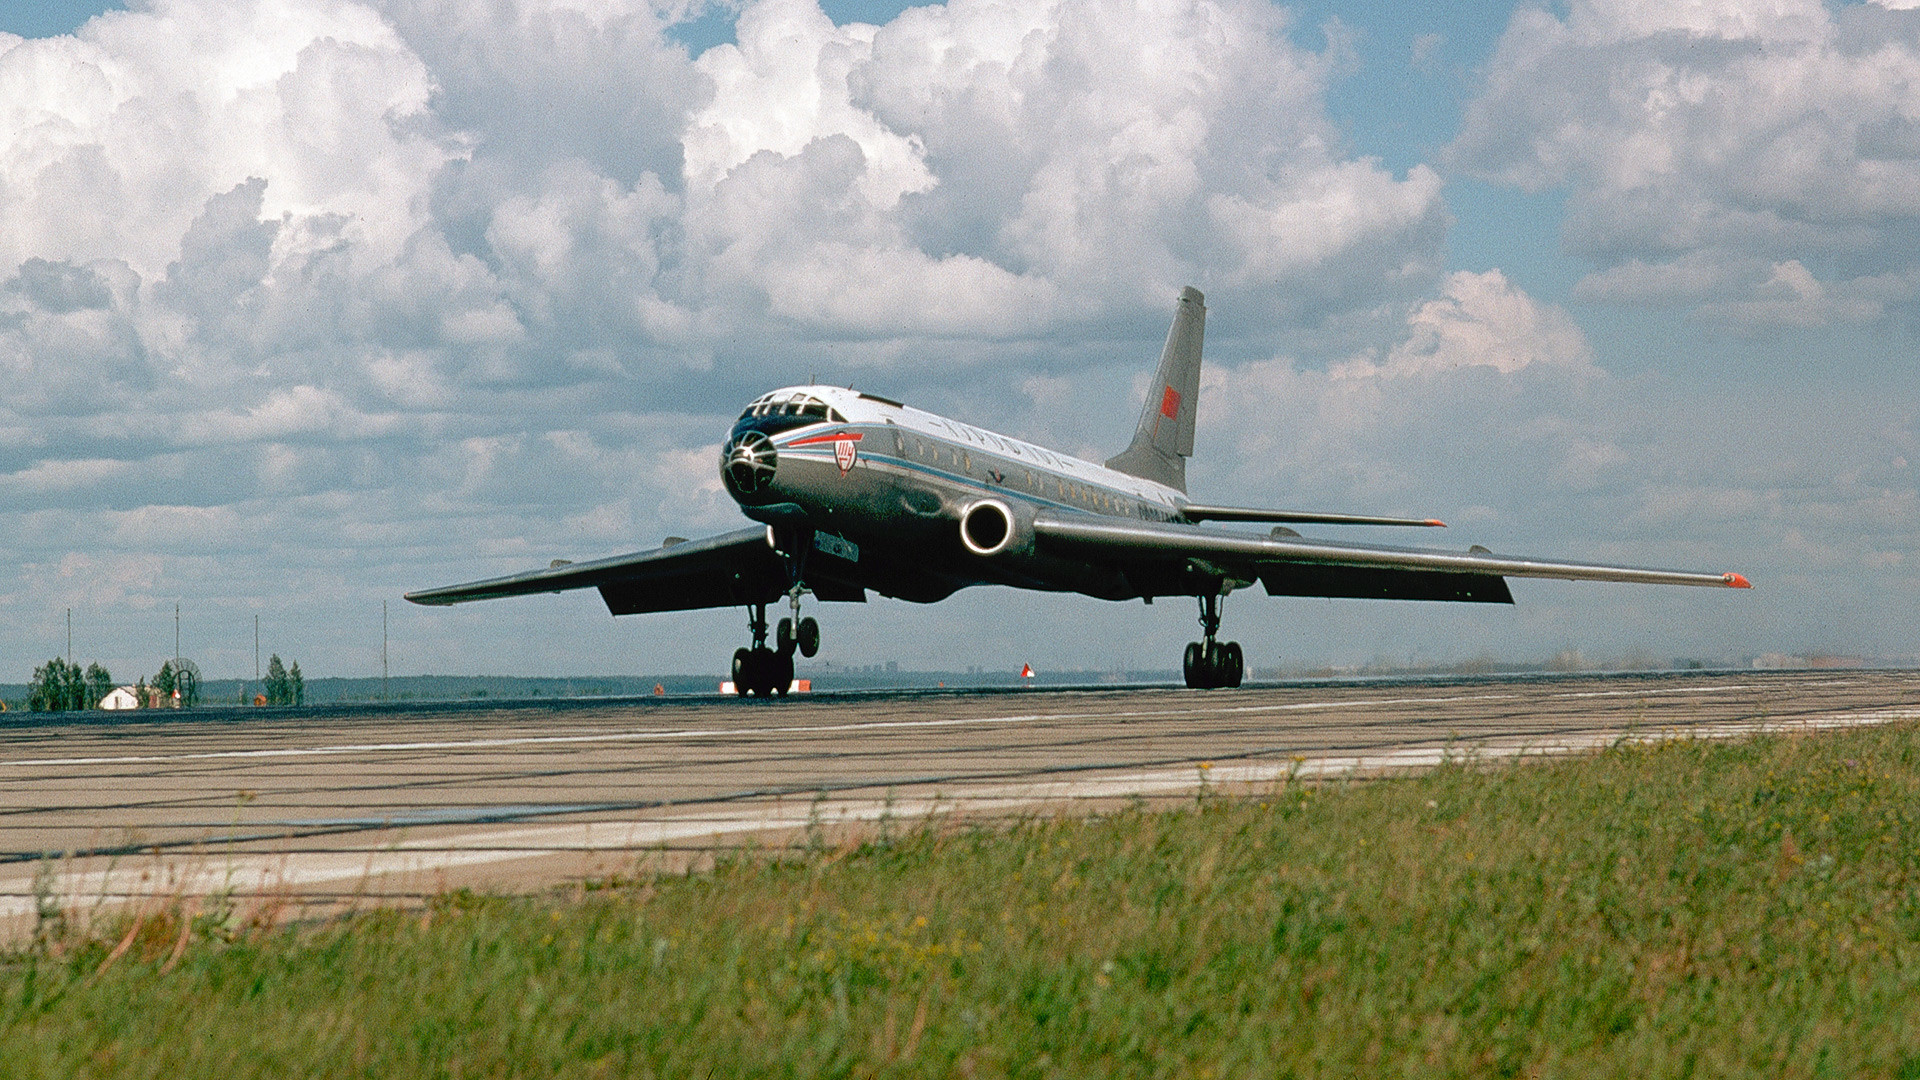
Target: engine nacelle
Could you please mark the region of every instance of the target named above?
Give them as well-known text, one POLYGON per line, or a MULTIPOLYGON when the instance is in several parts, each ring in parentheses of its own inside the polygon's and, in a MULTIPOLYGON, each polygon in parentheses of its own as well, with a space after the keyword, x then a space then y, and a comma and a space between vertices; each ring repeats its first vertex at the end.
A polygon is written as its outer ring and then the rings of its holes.
POLYGON ((962 514, 959 521, 960 537, 964 547, 971 553, 982 556, 1031 553, 1034 545, 1033 515, 1027 507, 991 498, 972 503, 962 514))

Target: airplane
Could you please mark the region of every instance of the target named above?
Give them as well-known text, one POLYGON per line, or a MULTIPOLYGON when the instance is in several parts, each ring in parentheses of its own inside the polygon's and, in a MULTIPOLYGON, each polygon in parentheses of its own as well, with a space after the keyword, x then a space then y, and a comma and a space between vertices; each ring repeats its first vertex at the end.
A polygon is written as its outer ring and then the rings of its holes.
POLYGON ((1193 455, 1205 314, 1204 296, 1191 286, 1180 292, 1173 321, 1131 444, 1103 466, 851 388, 812 384, 779 388, 755 398, 732 426, 719 455, 723 484, 754 526, 698 539, 670 537, 658 548, 584 562, 557 559, 544 569, 405 594, 415 604, 438 605, 596 587, 612 615, 727 607, 744 607, 752 644, 734 652, 731 674, 739 693, 764 698, 789 692, 796 653, 812 658, 822 643, 817 619, 800 616, 803 596, 829 602, 864 602, 869 592, 917 603, 935 603, 966 587, 989 584, 1084 595, 1110 601, 1197 598, 1203 637, 1184 648, 1183 679, 1190 688, 1238 687, 1244 679, 1244 651, 1237 642, 1218 640, 1223 597, 1259 582, 1270 595, 1512 604, 1507 577, 1751 588, 1742 574, 1689 572, 1497 555, 1481 545, 1454 551, 1308 538, 1290 525, 1444 526, 1440 520, 1247 508, 1195 502, 1186 493, 1185 463, 1193 455), (791 607, 768 646, 767 608, 784 600, 791 607), (1265 534, 1213 523, 1254 523, 1272 526, 1265 534))

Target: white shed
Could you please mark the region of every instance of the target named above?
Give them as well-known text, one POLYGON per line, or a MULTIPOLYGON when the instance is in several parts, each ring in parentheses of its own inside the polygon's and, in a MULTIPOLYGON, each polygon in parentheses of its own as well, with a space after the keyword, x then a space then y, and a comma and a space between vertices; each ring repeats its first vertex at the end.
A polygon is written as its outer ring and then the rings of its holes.
POLYGON ((104 710, 117 710, 136 709, 142 706, 133 686, 123 686, 112 691, 102 698, 99 707, 104 710))

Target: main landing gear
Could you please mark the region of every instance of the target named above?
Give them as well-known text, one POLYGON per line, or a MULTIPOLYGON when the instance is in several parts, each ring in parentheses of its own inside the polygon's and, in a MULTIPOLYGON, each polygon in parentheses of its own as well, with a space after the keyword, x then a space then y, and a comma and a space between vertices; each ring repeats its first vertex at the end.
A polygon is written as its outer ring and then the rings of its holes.
POLYGON ((1240 687, 1244 673, 1244 659, 1241 645, 1236 642, 1219 642, 1215 640, 1221 622, 1220 609, 1223 595, 1215 594, 1199 596, 1201 608, 1200 622, 1204 633, 1203 642, 1191 642, 1186 646, 1183 666, 1186 685, 1190 688, 1203 689, 1240 687))
POLYGON ((811 617, 799 618, 801 588, 796 586, 789 594, 794 617, 780 619, 776 632, 776 649, 766 647, 768 628, 765 603, 752 604, 750 611, 750 629, 754 646, 736 650, 732 662, 732 676, 737 691, 743 696, 767 697, 777 694, 783 697, 788 694, 794 678, 794 652, 810 658, 818 652, 821 639, 818 623, 811 617))

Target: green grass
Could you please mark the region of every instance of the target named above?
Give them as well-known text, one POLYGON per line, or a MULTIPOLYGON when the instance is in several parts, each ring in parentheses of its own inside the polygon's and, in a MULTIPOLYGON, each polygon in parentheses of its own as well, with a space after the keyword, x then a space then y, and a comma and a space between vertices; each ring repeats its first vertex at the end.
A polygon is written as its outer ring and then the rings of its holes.
POLYGON ((1011 828, 932 831, 789 861, 743 858, 707 874, 630 882, 578 895, 512 899, 450 894, 425 911, 372 913, 312 928, 222 930, 209 921, 182 940, 179 921, 161 918, 19 953, 0 968, 0 1074, 25 1076, 1182 1076, 1920 1076, 1920 732, 1890 728, 1801 739, 1620 748, 1587 759, 1341 787, 1279 788, 1260 801, 1209 800, 1183 811, 1132 811, 1097 820, 1034 820, 1011 828))

